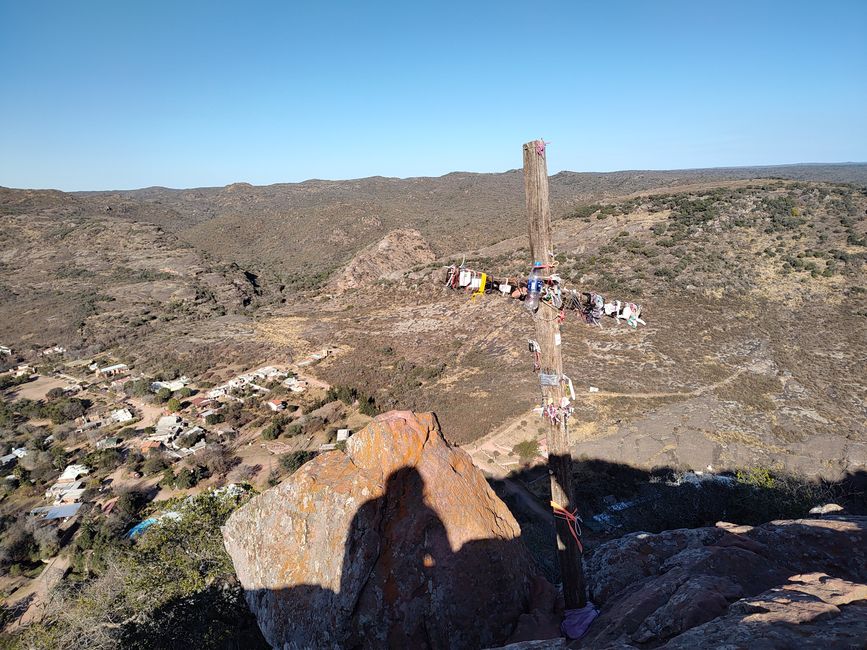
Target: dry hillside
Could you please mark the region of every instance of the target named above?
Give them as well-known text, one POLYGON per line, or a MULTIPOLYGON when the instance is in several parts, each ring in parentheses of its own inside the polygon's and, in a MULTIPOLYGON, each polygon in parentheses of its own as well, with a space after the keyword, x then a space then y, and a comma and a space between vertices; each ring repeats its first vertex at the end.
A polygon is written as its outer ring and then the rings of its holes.
MULTIPOLYGON (((111 346, 138 363, 201 372, 234 359, 250 364, 279 355, 288 359, 331 345, 338 352, 316 369, 327 381, 375 394, 378 406, 433 410, 460 442, 505 430, 505 441, 478 449, 492 471, 512 467, 499 459, 516 442, 539 435, 539 420, 528 415, 537 393, 526 346, 533 324, 519 305, 494 294, 473 299, 441 288, 441 265, 456 258, 495 274, 524 273, 527 261, 520 172, 487 175, 453 174, 437 179, 369 179, 260 187, 238 184, 226 188, 73 194, 3 190, 0 195, 3 247, 0 295, 2 343, 15 346, 61 344, 81 352, 111 346)), ((834 474, 865 461, 867 327, 865 165, 847 165, 677 172, 565 173, 552 177, 558 270, 573 286, 643 303, 648 324, 635 332, 606 320, 601 330, 569 318, 564 327, 566 366, 581 392, 574 431, 576 452, 631 463, 691 466, 777 465, 804 472, 834 474), (818 180, 745 180, 761 174, 818 180)))

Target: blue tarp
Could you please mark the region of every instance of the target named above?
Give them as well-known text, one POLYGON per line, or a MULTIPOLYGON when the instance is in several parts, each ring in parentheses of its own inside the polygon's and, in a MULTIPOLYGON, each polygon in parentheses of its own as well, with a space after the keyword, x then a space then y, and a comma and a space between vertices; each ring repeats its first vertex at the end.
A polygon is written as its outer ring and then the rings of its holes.
POLYGON ((156 518, 149 518, 144 520, 135 526, 128 532, 126 536, 131 539, 136 537, 142 534, 145 530, 158 521, 156 518))

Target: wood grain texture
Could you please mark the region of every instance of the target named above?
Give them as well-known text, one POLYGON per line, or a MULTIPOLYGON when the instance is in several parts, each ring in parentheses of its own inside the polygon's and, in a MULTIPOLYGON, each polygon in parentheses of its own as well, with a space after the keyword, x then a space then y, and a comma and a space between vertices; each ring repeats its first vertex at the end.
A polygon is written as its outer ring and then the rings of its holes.
MULTIPOLYGON (((531 263, 540 262, 545 265, 553 264, 551 222, 548 194, 547 165, 543 146, 540 154, 537 140, 523 145, 523 163, 527 216, 528 214, 531 263)), ((548 450, 552 500, 571 511, 573 507, 572 486, 572 467, 567 423, 565 419, 558 425, 549 424, 546 436, 548 450)), ((581 552, 565 521, 556 518, 557 546, 566 607, 570 609, 584 607, 586 600, 581 552)), ((561 347, 555 343, 561 337, 556 309, 542 303, 534 316, 536 337, 541 349, 541 367, 543 373, 561 376, 563 369, 561 347)), ((559 405, 566 392, 560 381, 556 386, 541 386, 544 402, 559 405)))

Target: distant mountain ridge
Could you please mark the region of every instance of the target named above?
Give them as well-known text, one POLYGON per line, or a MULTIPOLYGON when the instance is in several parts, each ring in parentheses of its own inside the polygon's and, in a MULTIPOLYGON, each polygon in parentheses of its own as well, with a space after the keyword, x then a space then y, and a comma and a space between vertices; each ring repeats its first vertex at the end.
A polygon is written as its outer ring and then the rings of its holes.
MULTIPOLYGON (((263 186, 235 183, 224 187, 183 189, 149 188, 128 191, 67 193, 85 210, 105 212, 135 221, 155 223, 218 260, 234 261, 262 272, 297 277, 302 284, 311 276, 325 277, 348 262, 361 249, 376 242, 394 229, 411 228, 418 230, 440 256, 494 244, 524 231, 524 193, 522 171, 515 170, 499 173, 454 172, 438 177, 395 178, 375 177, 337 181, 318 180, 263 186)), ((851 183, 867 187, 867 163, 845 163, 663 171, 559 172, 549 179, 554 218, 570 213, 576 206, 644 191, 690 184, 773 177, 795 180, 851 183)))

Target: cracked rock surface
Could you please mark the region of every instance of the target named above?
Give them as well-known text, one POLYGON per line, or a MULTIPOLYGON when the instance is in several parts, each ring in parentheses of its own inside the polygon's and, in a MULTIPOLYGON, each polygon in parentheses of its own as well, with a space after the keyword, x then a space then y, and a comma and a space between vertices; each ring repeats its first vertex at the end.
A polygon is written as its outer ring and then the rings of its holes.
POLYGON ((377 647, 479 648, 500 645, 510 635, 519 617, 527 610, 531 582, 538 573, 521 540, 521 529, 507 508, 492 491, 467 454, 444 440, 433 414, 392 411, 377 418, 348 441, 345 452, 337 450, 320 455, 282 483, 260 495, 232 515, 223 530, 225 544, 265 638, 272 646, 282 648, 377 647))

